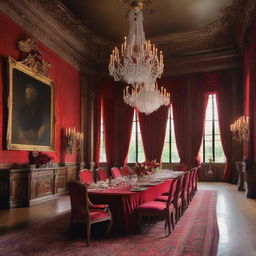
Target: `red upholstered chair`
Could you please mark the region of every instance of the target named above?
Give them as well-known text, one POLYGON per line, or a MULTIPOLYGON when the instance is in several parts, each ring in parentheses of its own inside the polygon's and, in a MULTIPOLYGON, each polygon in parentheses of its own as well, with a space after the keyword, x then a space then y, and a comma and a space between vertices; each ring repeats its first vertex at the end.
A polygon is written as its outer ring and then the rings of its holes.
POLYGON ((199 169, 201 167, 196 167, 194 171, 193 179, 192 190, 192 195, 194 196, 197 190, 198 177, 199 169))
POLYGON ((131 172, 130 171, 130 167, 126 165, 120 168, 120 173, 122 176, 126 176, 130 174, 131 172))
POLYGON ((196 174, 196 168, 192 168, 190 171, 190 176, 188 188, 188 195, 189 201, 190 203, 193 197, 193 191, 194 181, 194 177, 196 174))
POLYGON ((177 190, 176 188, 177 196, 175 198, 174 202, 175 212, 175 216, 176 224, 182 215, 182 197, 184 182, 185 175, 181 175, 183 176, 180 176, 180 181, 177 185, 177 190))
POLYGON ((96 168, 97 180, 102 181, 106 181, 108 178, 108 174, 107 170, 102 168, 98 168, 97 170, 96 168))
POLYGON ((107 229, 107 235, 111 229, 112 223, 112 218, 111 213, 109 210, 108 205, 94 205, 89 201, 87 189, 87 185, 83 184, 78 181, 73 181, 68 183, 68 187, 70 195, 71 207, 71 225, 76 222, 79 223, 85 223, 86 225, 87 244, 89 247, 90 239, 90 232, 92 224, 105 221, 110 221, 107 229))
POLYGON ((85 184, 89 185, 94 182, 93 176, 93 172, 87 169, 84 169, 80 171, 79 176, 81 182, 85 184))
POLYGON ((176 167, 176 171, 183 171, 183 172, 187 171, 187 165, 182 163, 180 164, 176 167))
MULTIPOLYGON (((184 175, 180 176, 181 179, 177 189, 177 198, 174 202, 175 208, 176 209, 175 214, 176 223, 188 206, 188 192, 189 176, 190 172, 185 172, 184 175)), ((162 195, 157 197, 156 200, 157 201, 161 201, 166 202, 168 199, 167 193, 163 193, 162 195)))
POLYGON ((182 212, 183 214, 186 209, 187 209, 188 205, 188 189, 190 178, 190 172, 188 171, 184 173, 184 178, 182 192, 181 199, 182 197, 182 212))
POLYGON ((138 224, 140 227, 140 223, 143 216, 157 216, 165 218, 165 230, 167 226, 168 228, 168 236, 170 235, 171 231, 171 225, 170 227, 171 223, 174 230, 174 224, 173 213, 175 208, 174 207, 175 196, 177 195, 177 189, 180 178, 181 177, 178 177, 174 179, 170 186, 168 198, 167 202, 157 201, 152 201, 141 204, 137 209, 138 219, 138 224))
POLYGON ((111 174, 114 179, 118 178, 121 174, 120 175, 120 171, 117 167, 113 167, 112 169, 111 167, 111 174))

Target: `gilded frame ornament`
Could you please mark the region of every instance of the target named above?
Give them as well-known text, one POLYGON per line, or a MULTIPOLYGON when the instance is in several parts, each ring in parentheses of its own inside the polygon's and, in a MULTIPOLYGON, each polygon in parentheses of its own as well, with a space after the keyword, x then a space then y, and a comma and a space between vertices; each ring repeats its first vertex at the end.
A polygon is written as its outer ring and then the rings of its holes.
POLYGON ((10 57, 8 59, 8 82, 9 87, 8 104, 7 146, 7 150, 14 150, 45 151, 55 151, 55 83, 50 79, 41 73, 37 72, 31 68, 10 57))

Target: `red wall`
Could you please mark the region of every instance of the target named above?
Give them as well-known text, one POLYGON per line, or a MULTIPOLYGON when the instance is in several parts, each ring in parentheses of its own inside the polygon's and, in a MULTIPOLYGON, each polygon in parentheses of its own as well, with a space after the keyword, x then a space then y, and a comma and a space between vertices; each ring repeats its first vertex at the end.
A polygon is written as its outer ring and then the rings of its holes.
MULTIPOLYGON (((51 66, 49 76, 55 83, 56 87, 56 93, 55 110, 56 115, 55 138, 56 152, 46 153, 52 157, 54 162, 71 162, 76 161, 76 156, 67 154, 65 153, 63 139, 61 135, 66 128, 73 127, 80 129, 80 73, 56 54, 38 41, 37 48, 42 56, 42 58, 52 65, 51 66)), ((0 14, 0 93, 1 91, 0 104, 1 108, 0 113, 0 132, 3 136, 0 136, 0 163, 28 163, 28 151, 22 151, 4 150, 4 146, 6 141, 6 134, 5 132, 7 124, 6 115, 7 117, 6 98, 7 100, 6 90, 8 85, 5 78, 7 57, 10 56, 18 60, 20 56, 20 52, 17 48, 17 44, 19 40, 23 40, 27 37, 32 37, 8 18, 0 14)))

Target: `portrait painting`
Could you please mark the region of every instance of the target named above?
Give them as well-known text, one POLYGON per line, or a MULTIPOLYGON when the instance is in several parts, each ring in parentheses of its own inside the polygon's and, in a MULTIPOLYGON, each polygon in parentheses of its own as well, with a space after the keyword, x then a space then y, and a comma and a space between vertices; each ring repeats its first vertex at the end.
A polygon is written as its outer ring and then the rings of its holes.
POLYGON ((54 104, 55 100, 55 86, 53 81, 47 77, 34 72, 28 67, 17 61, 9 57, 8 62, 9 89, 8 108, 7 146, 7 149, 14 150, 46 151, 54 151, 55 149, 54 141, 55 127, 55 108, 54 104))

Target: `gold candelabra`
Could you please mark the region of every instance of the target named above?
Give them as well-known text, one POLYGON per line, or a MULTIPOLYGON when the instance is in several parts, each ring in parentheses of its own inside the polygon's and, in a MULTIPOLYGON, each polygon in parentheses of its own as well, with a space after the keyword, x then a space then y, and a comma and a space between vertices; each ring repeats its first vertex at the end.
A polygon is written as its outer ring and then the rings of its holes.
POLYGON ((230 129, 233 135, 233 139, 238 142, 241 143, 247 142, 249 139, 249 117, 247 116, 242 116, 238 118, 234 123, 230 125, 230 129))
POLYGON ((76 128, 66 128, 65 132, 67 144, 66 142, 66 151, 70 154, 72 154, 78 151, 79 150, 82 143, 84 136, 82 132, 76 131, 76 128))

